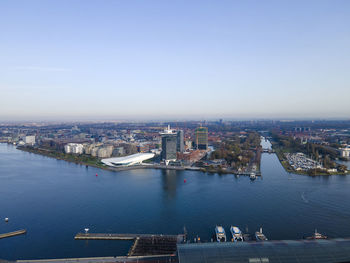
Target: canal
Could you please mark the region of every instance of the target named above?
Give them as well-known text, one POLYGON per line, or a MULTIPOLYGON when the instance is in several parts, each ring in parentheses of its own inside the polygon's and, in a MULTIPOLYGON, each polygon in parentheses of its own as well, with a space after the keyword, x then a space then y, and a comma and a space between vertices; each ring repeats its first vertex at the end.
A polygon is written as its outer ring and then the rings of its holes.
MULTIPOLYGON (((101 256, 121 256, 126 255, 131 242, 109 241, 76 241, 73 236, 87 227, 92 232, 177 234, 182 232, 185 225, 191 240, 198 235, 204 241, 210 241, 216 224, 223 224, 228 234, 230 225, 238 226, 244 231, 254 233, 259 227, 263 227, 264 232, 269 239, 299 239, 312 234, 315 228, 331 237, 350 237, 350 190, 350 176, 311 177, 286 173, 275 154, 263 154, 261 163, 262 177, 252 181, 247 177, 236 177, 232 175, 209 174, 193 171, 137 170, 122 171, 117 173, 79 165, 34 154, 20 151, 10 145, 0 144, 0 233, 8 232, 24 228, 29 232, 25 235, 0 240, 0 259, 28 259, 101 256), (9 217, 9 222, 5 224, 4 217, 9 217)), ((263 140, 264 147, 270 144, 263 140)))

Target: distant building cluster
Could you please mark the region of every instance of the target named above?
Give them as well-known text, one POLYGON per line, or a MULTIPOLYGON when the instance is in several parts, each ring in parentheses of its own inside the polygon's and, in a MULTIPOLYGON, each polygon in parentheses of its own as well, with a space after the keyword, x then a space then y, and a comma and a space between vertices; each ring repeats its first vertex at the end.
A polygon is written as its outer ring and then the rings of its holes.
POLYGON ((10 123, 0 124, 0 142, 6 142, 26 148, 28 151, 57 156, 80 163, 94 163, 98 166, 102 162, 112 166, 145 164, 143 165, 178 166, 186 169, 190 167, 210 171, 217 169, 224 172, 250 173, 259 171, 259 165, 262 152, 260 142, 262 134, 267 137, 276 138, 276 146, 283 148, 288 152, 295 152, 290 154, 286 154, 286 158, 293 169, 303 171, 307 171, 314 168, 334 172, 339 171, 343 173, 348 171, 346 165, 337 161, 350 160, 350 136, 349 121, 336 121, 329 124, 319 121, 271 121, 267 120, 257 121, 219 121, 199 121, 173 122, 165 128, 164 122, 130 122, 66 123, 30 123, 16 124, 10 123), (68 155, 62 157, 63 152, 68 155), (275 127, 272 132, 271 127, 275 127))
POLYGON ((208 129, 203 127, 197 128, 195 131, 195 148, 197 149, 192 149, 193 142, 188 139, 185 142, 184 134, 184 130, 172 130, 169 125, 164 131, 160 133, 161 137, 161 143, 162 147, 161 156, 162 161, 167 165, 171 163, 171 162, 182 161, 187 164, 195 162, 204 157, 207 149, 208 149, 208 129), (204 151, 198 151, 202 149, 204 151))
POLYGON ((157 126, 133 124, 128 123, 124 125, 112 124, 83 124, 85 125, 75 124, 69 127, 65 124, 54 126, 41 127, 40 125, 27 128, 16 128, 3 131, 1 139, 14 144, 22 146, 31 146, 31 147, 75 155, 87 155, 101 159, 121 157, 133 155, 139 153, 150 153, 154 154, 156 163, 168 165, 191 165, 207 155, 208 149, 208 127, 201 127, 181 128, 171 129, 169 125, 165 130, 163 126, 157 126), (118 129, 114 129, 115 126, 119 126, 118 129))
MULTIPOLYGON (((160 156, 160 161, 167 165, 181 162, 185 164, 190 164, 199 160, 204 157, 208 148, 208 129, 204 127, 200 127, 194 130, 193 141, 190 134, 186 137, 183 129, 171 129, 168 124, 168 127, 159 133, 145 133, 140 130, 128 131, 129 130, 122 131, 117 140, 112 140, 106 137, 99 137, 97 143, 87 139, 87 134, 82 134, 77 126, 72 127, 72 131, 80 134, 72 140, 64 144, 64 152, 68 154, 74 154, 78 155, 83 154, 89 155, 100 158, 106 158, 127 156, 138 153, 152 153, 160 156)), ((68 141, 68 139, 62 141, 68 141)))

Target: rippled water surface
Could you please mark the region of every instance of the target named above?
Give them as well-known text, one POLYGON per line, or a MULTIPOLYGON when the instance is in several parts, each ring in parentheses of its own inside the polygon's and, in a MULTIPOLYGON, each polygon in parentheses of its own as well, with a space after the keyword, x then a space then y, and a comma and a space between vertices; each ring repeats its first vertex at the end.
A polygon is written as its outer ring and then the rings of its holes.
MULTIPOLYGON (((74 235, 87 227, 93 232, 134 233, 153 233, 174 234, 181 233, 185 225, 191 238, 200 235, 202 240, 211 240, 215 224, 222 224, 228 233, 231 224, 253 234, 261 225, 268 239, 297 239, 311 234, 315 228, 331 237, 350 237, 350 176, 310 177, 286 173, 274 154, 262 154, 262 178, 252 181, 247 177, 237 178, 233 175, 208 174, 190 171, 135 170, 116 173, 78 165, 17 150, 12 146, 0 143, 0 233, 26 228, 29 232, 25 235, 0 240, 0 259, 27 259, 126 255, 131 242, 111 241, 74 241, 74 235), (10 218, 9 224, 4 222, 5 216, 10 218)), ((268 146, 268 142, 263 142, 264 146, 268 146)))

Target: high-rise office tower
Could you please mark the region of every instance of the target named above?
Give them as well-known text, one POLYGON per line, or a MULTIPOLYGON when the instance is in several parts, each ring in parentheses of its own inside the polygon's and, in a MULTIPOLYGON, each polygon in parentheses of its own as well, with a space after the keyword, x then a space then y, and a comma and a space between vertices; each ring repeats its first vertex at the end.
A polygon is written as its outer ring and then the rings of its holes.
POLYGON ((182 130, 178 130, 177 133, 177 152, 183 153, 184 151, 184 131, 182 130))
POLYGON ((168 126, 168 129, 165 129, 164 132, 160 133, 162 138, 162 151, 161 155, 162 159, 163 160, 167 163, 170 161, 175 161, 177 156, 176 157, 177 147, 177 133, 170 129, 170 126, 168 126))
POLYGON ((204 127, 199 127, 195 129, 195 144, 197 149, 203 150, 207 150, 208 148, 208 128, 204 127))

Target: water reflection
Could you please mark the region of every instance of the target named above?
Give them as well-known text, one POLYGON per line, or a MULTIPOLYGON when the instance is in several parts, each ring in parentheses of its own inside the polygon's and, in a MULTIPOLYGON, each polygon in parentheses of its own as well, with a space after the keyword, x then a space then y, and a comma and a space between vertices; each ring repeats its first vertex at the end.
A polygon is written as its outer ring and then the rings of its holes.
POLYGON ((182 175, 182 171, 170 170, 162 170, 161 173, 161 177, 162 187, 165 195, 167 199, 174 199, 176 195, 178 185, 181 183, 183 183, 182 175))

